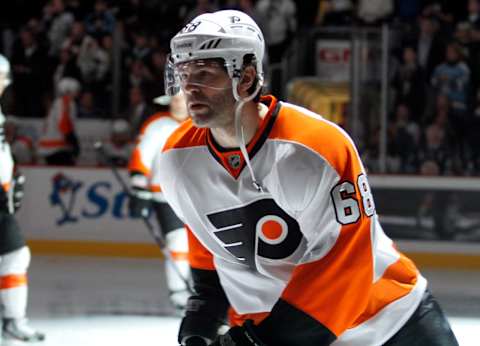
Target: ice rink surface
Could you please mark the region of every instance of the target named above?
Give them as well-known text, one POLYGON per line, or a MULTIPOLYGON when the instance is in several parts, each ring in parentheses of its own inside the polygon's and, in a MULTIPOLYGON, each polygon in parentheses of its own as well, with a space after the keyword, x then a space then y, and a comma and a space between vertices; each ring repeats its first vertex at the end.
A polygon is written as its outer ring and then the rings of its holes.
MULTIPOLYGON (((30 293, 29 316, 32 325, 47 334, 47 340, 37 345, 52 346, 175 346, 179 317, 174 317, 174 311, 169 304, 163 276, 163 262, 159 260, 70 257, 51 257, 34 255, 29 276, 30 280, 30 293)), ((480 272, 456 271, 422 270, 430 283, 430 288, 437 297, 447 314, 461 346, 480 346, 478 335, 480 328, 480 272)), ((3 341, 0 346, 18 345, 22 344, 3 341)))

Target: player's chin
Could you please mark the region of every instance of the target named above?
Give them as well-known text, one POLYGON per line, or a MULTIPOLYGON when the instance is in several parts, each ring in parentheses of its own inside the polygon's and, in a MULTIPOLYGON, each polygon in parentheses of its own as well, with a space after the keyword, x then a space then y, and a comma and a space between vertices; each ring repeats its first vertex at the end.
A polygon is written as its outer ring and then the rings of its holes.
POLYGON ((190 114, 190 116, 194 125, 197 127, 209 127, 209 126, 211 122, 211 117, 209 114, 201 113, 197 113, 195 114, 190 114))

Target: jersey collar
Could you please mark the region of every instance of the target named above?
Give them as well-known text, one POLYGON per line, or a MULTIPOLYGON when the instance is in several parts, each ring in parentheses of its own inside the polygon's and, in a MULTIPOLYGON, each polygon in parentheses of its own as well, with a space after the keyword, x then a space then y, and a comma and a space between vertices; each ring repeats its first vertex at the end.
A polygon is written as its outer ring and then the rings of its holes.
MULTIPOLYGON (((213 137, 209 129, 207 132, 207 146, 210 152, 217 162, 225 169, 236 179, 238 177, 245 166, 245 160, 239 148, 224 148, 217 143, 213 137)), ((260 101, 268 107, 268 111, 260 124, 259 128, 252 139, 247 146, 247 151, 251 160, 261 148, 266 141, 276 119, 280 108, 280 104, 275 97, 271 95, 261 97, 260 101)))

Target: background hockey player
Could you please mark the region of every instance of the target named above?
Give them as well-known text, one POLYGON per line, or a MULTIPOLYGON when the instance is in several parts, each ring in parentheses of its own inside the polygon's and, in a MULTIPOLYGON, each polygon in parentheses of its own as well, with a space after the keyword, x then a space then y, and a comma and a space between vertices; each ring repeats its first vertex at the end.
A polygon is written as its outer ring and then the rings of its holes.
MULTIPOLYGON (((103 149, 109 160, 113 164, 118 167, 126 167, 132 154, 134 148, 134 144, 132 140, 131 128, 129 123, 124 119, 115 119, 112 123, 109 139, 103 142, 103 149)), ((108 165, 105 155, 99 155, 96 162, 100 165, 108 165)))
POLYGON ((46 117, 43 132, 39 142, 39 153, 45 160, 48 165, 65 165, 69 166, 74 165, 79 154, 80 148, 75 130, 75 124, 77 116, 77 107, 75 101, 79 94, 81 87, 77 80, 69 77, 65 77, 60 80, 57 86, 57 96, 53 102, 46 117))
POLYGON ((179 333, 179 342, 183 345, 349 346, 412 345, 446 346, 458 344, 439 306, 427 289, 427 282, 412 262, 397 250, 380 226, 366 174, 354 144, 347 134, 336 125, 305 109, 276 99, 271 95, 260 97, 263 75, 264 39, 256 23, 244 13, 236 11, 221 11, 197 16, 171 40, 166 91, 184 90, 190 119, 170 136, 156 162, 161 169, 154 171, 167 201, 189 228, 189 256, 195 293, 189 300, 179 333), (226 334, 217 336, 217 330, 229 308, 231 328, 226 334))
MULTIPOLYGON (((30 252, 20 231, 14 216, 15 211, 19 208, 23 192, 24 177, 19 174, 14 174, 14 164, 9 145, 5 140, 3 126, 5 118, 0 108, 0 313, 2 317, 2 338, 7 339, 13 339, 23 341, 40 341, 44 339, 44 335, 28 326, 26 318, 27 298, 27 271, 30 261, 30 252)), ((10 80, 10 66, 8 60, 0 54, 0 97, 10 80)))
POLYGON ((190 294, 185 283, 185 279, 189 279, 189 266, 187 257, 188 247, 187 235, 184 226, 164 199, 159 185, 150 179, 155 174, 152 170, 161 168, 153 168, 157 156, 168 137, 187 116, 184 96, 180 93, 172 97, 164 95, 156 98, 154 102, 158 107, 158 111, 149 118, 143 125, 138 136, 138 140, 129 164, 129 170, 131 178, 131 188, 134 196, 130 199, 130 209, 132 216, 141 217, 148 217, 150 208, 152 206, 165 239, 167 249, 170 253, 174 263, 169 260, 165 260, 165 269, 170 298, 175 307, 183 309, 190 294), (182 276, 180 278, 178 270, 182 276))

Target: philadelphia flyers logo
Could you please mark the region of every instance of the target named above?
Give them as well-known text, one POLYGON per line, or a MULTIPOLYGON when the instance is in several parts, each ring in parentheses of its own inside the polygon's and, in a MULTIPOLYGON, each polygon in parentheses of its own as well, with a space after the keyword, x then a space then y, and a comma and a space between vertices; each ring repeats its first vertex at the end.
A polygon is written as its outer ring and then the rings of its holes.
POLYGON ((208 214, 207 217, 215 228, 214 235, 222 242, 224 247, 239 260, 250 266, 251 268, 255 268, 255 255, 270 259, 283 259, 292 255, 301 243, 303 236, 296 220, 291 217, 278 206, 273 199, 262 199, 241 207, 208 214))

